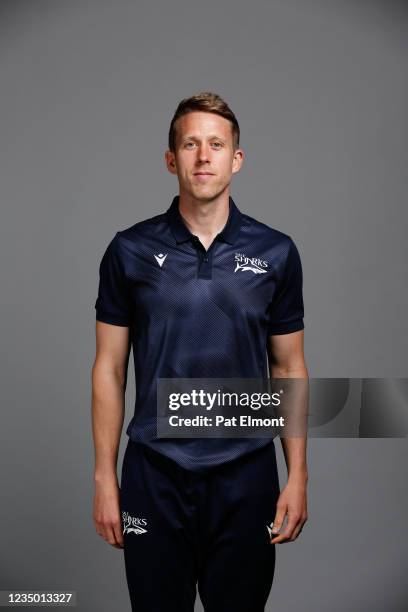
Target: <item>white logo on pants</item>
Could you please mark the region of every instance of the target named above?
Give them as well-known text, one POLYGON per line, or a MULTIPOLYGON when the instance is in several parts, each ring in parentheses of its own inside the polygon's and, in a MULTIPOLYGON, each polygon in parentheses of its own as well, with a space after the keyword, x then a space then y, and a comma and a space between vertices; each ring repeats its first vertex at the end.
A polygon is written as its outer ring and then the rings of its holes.
POLYGON ((123 529, 123 534, 134 533, 137 535, 147 533, 147 529, 143 528, 147 525, 147 520, 143 518, 134 517, 130 515, 127 511, 122 511, 123 529))

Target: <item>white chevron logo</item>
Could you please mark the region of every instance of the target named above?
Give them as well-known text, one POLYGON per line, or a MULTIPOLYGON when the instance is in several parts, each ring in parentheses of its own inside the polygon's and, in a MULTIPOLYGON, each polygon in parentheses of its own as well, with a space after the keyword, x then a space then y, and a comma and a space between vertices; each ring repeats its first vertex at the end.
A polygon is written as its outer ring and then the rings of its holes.
POLYGON ((158 255, 154 255, 155 259, 161 268, 167 256, 167 254, 165 254, 159 253, 158 255))

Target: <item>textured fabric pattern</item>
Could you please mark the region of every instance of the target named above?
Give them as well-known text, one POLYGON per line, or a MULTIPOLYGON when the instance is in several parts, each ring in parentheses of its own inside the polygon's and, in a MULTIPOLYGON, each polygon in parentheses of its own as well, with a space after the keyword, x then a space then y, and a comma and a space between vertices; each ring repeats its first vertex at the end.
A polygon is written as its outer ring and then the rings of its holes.
POLYGON ((109 245, 101 261, 99 290, 95 306, 97 319, 108 324, 129 326, 133 351, 136 380, 135 414, 126 431, 130 437, 170 457, 186 468, 201 471, 232 460, 271 441, 267 439, 158 439, 156 433, 156 384, 158 378, 209 378, 222 377, 267 378, 267 339, 269 335, 290 333, 303 329, 302 271, 298 250, 290 237, 240 212, 231 197, 229 218, 225 227, 206 251, 197 237, 193 236, 184 223, 178 209, 179 196, 175 196, 168 211, 117 233, 109 245))

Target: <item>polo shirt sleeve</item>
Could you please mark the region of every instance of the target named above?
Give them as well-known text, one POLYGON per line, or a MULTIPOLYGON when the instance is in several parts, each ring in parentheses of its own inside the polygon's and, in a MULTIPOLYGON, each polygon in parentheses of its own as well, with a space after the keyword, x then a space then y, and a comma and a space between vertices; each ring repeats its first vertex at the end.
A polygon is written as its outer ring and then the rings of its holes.
POLYGON ((105 323, 121 326, 129 326, 131 321, 130 299, 127 282, 124 273, 123 262, 121 259, 119 239, 119 231, 108 246, 102 258, 99 269, 99 283, 98 296, 95 304, 96 314, 96 319, 105 323))
POLYGON ((275 294, 269 309, 268 335, 277 335, 290 333, 304 329, 303 316, 304 318, 304 309, 302 289, 303 279, 301 261, 297 248, 291 238, 289 238, 289 245, 285 259, 278 273, 278 279, 275 294))

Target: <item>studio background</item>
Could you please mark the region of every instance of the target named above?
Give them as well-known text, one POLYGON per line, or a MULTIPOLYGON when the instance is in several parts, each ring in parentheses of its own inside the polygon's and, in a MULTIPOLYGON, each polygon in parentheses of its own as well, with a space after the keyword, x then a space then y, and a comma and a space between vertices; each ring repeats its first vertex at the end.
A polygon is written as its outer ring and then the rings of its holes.
MULTIPOLYGON (((180 99, 208 89, 224 97, 238 118, 245 158, 241 172, 233 177, 230 192, 240 210, 290 235, 298 246, 304 270, 305 332, 306 358, 311 377, 407 377, 407 211, 408 5, 403 2, 313 0, 172 2, 20 0, 0 2, 0 109, 2 366, 0 589, 76 589, 80 612, 130 610, 122 554, 96 535, 92 519, 93 479, 93 449, 90 414, 90 373, 94 355, 94 325, 99 262, 107 245, 117 231, 166 210, 178 189, 177 179, 166 171, 164 157, 170 120, 180 99)), ((390 612, 406 609, 408 594, 406 582, 407 439, 310 439, 308 444, 309 482, 309 520, 297 542, 278 546, 276 572, 267 610, 390 612)), ((134 388, 131 368, 125 427, 133 414, 134 388)), ((280 443, 276 440, 281 484, 286 474, 280 443)), ((119 471, 126 439, 123 433, 119 471)))

